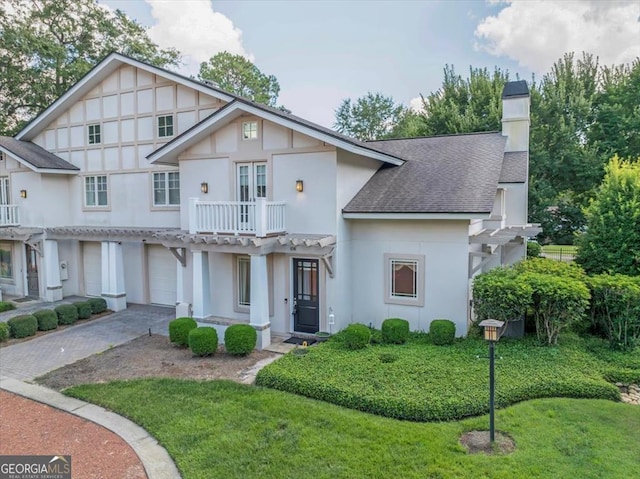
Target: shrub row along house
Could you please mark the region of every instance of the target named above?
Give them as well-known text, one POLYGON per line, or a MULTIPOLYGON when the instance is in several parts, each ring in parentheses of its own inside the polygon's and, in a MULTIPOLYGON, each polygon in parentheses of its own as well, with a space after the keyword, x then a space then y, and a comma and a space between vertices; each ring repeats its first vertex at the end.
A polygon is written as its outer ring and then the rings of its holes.
POLYGON ((243 99, 202 83, 118 54, 110 55, 13 137, 0 137, 0 287, 6 294, 39 297, 53 302, 69 295, 101 296, 113 311, 126 308, 128 302, 177 306, 177 316, 191 315, 200 322, 216 324, 250 323, 258 331, 258 347, 269 345, 272 333, 336 331, 355 321, 378 326, 386 316, 407 318, 413 330, 427 329, 434 318, 446 318, 456 322, 458 334, 465 334, 470 313, 470 282, 474 275, 497 265, 513 263, 525 255, 526 237, 539 231, 527 222, 527 185, 529 122, 529 93, 524 80, 505 85, 503 132, 367 142, 360 142, 293 115, 243 99))

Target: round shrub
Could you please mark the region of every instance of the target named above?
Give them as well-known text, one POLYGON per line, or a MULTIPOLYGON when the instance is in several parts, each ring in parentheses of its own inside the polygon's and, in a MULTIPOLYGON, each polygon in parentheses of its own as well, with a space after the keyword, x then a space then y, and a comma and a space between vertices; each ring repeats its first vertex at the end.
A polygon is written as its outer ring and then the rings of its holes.
POLYGON ((7 323, 1 322, 0 323, 0 342, 2 342, 8 339, 9 337, 9 327, 7 323))
POLYGON ((169 323, 169 335, 170 341, 180 346, 189 346, 189 332, 193 329, 197 328, 197 324, 194 319, 187 317, 182 317, 174 320, 169 323))
POLYGON ((369 344, 371 337, 370 329, 365 325, 357 323, 348 325, 343 331, 342 335, 345 347, 348 349, 355 350, 364 348, 369 344))
POLYGON ((40 310, 33 313, 37 320, 38 326, 38 330, 43 331, 52 330, 58 328, 58 317, 55 311, 50 309, 46 309, 44 310, 40 310))
POLYGON ((257 332, 252 326, 244 324, 236 324, 227 328, 225 332, 225 348, 228 353, 234 355, 246 355, 252 352, 256 345, 257 341, 257 332))
POLYGON ((449 345, 454 343, 456 328, 454 323, 452 321, 444 319, 436 319, 431 322, 429 333, 432 339, 433 345, 449 345))
POLYGON ((11 311, 9 310, 14 310, 17 308, 16 307, 13 303, 4 301, 0 301, 0 312, 11 311))
POLYGON ((38 327, 38 322, 35 316, 31 315, 21 315, 10 319, 7 322, 9 329, 10 336, 14 338, 22 338, 35 335, 38 327))
POLYGON ((409 335, 409 322, 406 320, 398 318, 390 318, 384 320, 382 324, 382 333, 383 341, 388 344, 401 344, 405 343, 409 335))
POLYGON ((212 327, 197 327, 190 330, 188 336, 189 347, 193 354, 197 356, 205 356, 212 355, 216 352, 218 345, 218 338, 217 331, 212 327))
POLYGON ((91 298, 87 301, 90 305, 92 314, 99 314, 107 310, 107 304, 105 299, 103 298, 91 298))
POLYGON ((66 304, 58 306, 54 309, 58 317, 58 325, 68 325, 73 324, 77 321, 78 317, 78 311, 73 304, 66 304))
POLYGON ((89 319, 92 313, 92 308, 90 303, 88 302, 77 302, 72 304, 76 307, 78 314, 78 319, 89 319))

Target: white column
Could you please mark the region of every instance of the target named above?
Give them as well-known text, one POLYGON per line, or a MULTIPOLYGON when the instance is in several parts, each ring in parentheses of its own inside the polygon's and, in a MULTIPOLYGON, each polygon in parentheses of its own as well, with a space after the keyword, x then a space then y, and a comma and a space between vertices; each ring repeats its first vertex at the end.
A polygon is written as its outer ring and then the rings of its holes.
POLYGON ((257 330, 258 335, 257 348, 262 349, 271 343, 269 315, 269 297, 268 293, 269 289, 267 269, 267 255, 251 255, 251 289, 250 322, 253 327, 257 330))
POLYGON ((209 257, 207 252, 199 251, 193 251, 193 317, 197 319, 202 319, 211 315, 210 285, 209 266, 209 257))
POLYGON ((124 279, 124 263, 121 243, 104 241, 102 244, 102 297, 106 300, 108 308, 114 311, 118 311, 126 309, 126 291, 124 279))
POLYGON ((43 258, 45 277, 45 297, 47 301, 58 301, 62 299, 63 295, 60 275, 59 262, 59 258, 57 241, 53 240, 44 240, 43 258))
POLYGON ((183 267, 179 261, 176 261, 177 265, 177 272, 176 270, 177 279, 176 317, 190 317, 193 315, 192 310, 192 286, 193 273, 191 269, 192 261, 189 257, 191 255, 190 251, 185 249, 185 254, 186 266, 183 267))
POLYGON ((255 231, 256 237, 266 237, 267 225, 266 200, 266 198, 258 197, 260 198, 256 198, 255 213, 255 231))

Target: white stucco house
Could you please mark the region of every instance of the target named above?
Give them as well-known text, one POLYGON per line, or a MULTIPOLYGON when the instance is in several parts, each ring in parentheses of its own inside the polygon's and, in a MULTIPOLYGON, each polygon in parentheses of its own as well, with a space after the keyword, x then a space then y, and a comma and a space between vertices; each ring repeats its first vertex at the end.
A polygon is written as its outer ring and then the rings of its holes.
POLYGON ((470 283, 474 275, 497 265, 511 263, 525 256, 526 237, 538 232, 527 220, 529 96, 525 81, 506 84, 502 132, 367 142, 357 141, 293 115, 248 101, 208 85, 118 54, 111 54, 12 138, 0 137, 0 287, 5 294, 40 297, 53 302, 69 295, 103 296, 112 310, 126 309, 127 303, 149 303, 176 306, 178 316, 188 315, 219 328, 239 322, 253 325, 259 333, 259 348, 268 345, 272 335, 338 330, 355 321, 376 326, 389 316, 408 319, 413 330, 427 329, 434 318, 454 320, 459 335, 465 335, 470 314, 470 283))

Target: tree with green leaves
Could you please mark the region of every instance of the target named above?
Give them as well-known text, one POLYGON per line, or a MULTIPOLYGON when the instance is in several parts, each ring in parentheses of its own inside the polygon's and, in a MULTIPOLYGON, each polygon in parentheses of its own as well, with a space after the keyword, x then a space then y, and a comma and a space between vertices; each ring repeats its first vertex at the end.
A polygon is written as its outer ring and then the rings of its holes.
POLYGON ((586 210, 587 230, 578 240, 578 254, 576 260, 588 273, 617 273, 633 276, 640 276, 640 157, 635 161, 621 160, 614 156, 607 166, 604 179, 597 191, 594 199, 586 210))
POLYGON ((161 67, 178 64, 180 56, 176 49, 160 49, 148 36, 145 28, 118 10, 112 11, 100 5, 94 0, 3 0, 0 16, 0 100, 0 134, 14 134, 23 125, 65 92, 104 57, 111 52, 115 51, 161 67))
POLYGON ((362 140, 374 140, 387 138, 400 119, 405 110, 403 106, 395 103, 392 97, 388 97, 381 94, 368 92, 365 96, 359 98, 354 102, 349 99, 345 99, 335 112, 336 116, 334 127, 340 133, 362 140))
POLYGON ((198 79, 212 82, 221 89, 261 104, 275 107, 280 89, 279 83, 274 75, 267 75, 263 73, 250 61, 240 55, 235 55, 225 51, 217 54, 208 61, 201 63, 198 79))

